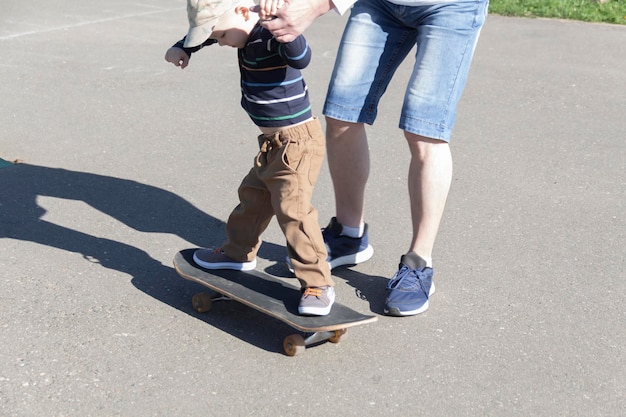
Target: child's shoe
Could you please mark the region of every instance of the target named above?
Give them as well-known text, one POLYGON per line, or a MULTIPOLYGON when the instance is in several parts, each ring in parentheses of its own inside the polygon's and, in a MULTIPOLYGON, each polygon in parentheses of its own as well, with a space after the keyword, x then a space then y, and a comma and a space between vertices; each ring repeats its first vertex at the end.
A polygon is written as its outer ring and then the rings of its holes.
POLYGON ((199 249, 194 252, 193 259, 196 264, 206 269, 228 269, 246 271, 255 269, 256 265, 256 259, 246 262, 237 261, 225 255, 221 248, 208 248, 206 249, 199 249))
POLYGON ((325 286, 323 287, 308 287, 304 289, 303 294, 298 309, 299 314, 304 315, 324 316, 329 314, 335 299, 335 294, 334 287, 330 286, 325 286))

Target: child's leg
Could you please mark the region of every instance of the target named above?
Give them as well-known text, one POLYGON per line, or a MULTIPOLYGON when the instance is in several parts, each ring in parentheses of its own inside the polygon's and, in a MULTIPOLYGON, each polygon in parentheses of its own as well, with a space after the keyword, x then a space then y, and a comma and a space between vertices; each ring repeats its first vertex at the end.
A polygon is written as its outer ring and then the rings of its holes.
POLYGON ((275 147, 267 152, 267 166, 259 170, 259 174, 270 192, 272 204, 280 226, 286 237, 288 253, 296 276, 303 287, 316 287, 333 286, 327 259, 327 252, 321 233, 317 213, 311 202, 313 189, 318 177, 325 153, 325 137, 317 119, 311 122, 293 127, 276 135, 273 140, 275 147))
POLYGON ((270 198, 270 193, 265 185, 258 176, 256 171, 258 167, 254 166, 239 186, 238 192, 240 203, 231 213, 228 220, 226 229, 228 238, 223 247, 225 254, 231 258, 242 261, 250 261, 254 260, 261 243, 260 236, 267 227, 274 213, 270 198))

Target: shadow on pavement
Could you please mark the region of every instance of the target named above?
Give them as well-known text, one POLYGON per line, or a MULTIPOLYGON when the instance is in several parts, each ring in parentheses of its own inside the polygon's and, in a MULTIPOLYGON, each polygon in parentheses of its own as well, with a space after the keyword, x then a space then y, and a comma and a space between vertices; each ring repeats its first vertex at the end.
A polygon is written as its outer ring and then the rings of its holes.
POLYGON ((369 303, 370 311, 379 315, 384 315, 384 301, 386 296, 385 289, 389 280, 385 277, 370 275, 344 267, 338 267, 333 270, 333 275, 342 279, 349 285, 353 287, 356 297, 369 303))
MULTIPOLYGON (((32 242, 80 254, 85 260, 132 276, 132 284, 141 291, 166 304, 195 317, 201 317, 190 306, 191 295, 205 287, 181 279, 172 267, 164 265, 140 248, 121 242, 84 233, 43 219, 46 210, 38 204, 37 197, 44 196, 84 202, 95 209, 112 217, 129 227, 140 232, 173 234, 197 246, 221 245, 225 237, 224 222, 203 212, 184 199, 169 191, 130 180, 57 168, 51 168, 23 163, 0 170, 0 237, 32 242)), ((262 315, 250 313, 246 307, 232 304, 233 314, 206 316, 202 319, 218 328, 247 342, 267 350, 278 352, 280 346, 266 336, 277 332, 269 331, 268 326, 289 327, 262 315)), ((264 242, 259 253, 259 257, 283 263, 286 250, 281 246, 264 242)))

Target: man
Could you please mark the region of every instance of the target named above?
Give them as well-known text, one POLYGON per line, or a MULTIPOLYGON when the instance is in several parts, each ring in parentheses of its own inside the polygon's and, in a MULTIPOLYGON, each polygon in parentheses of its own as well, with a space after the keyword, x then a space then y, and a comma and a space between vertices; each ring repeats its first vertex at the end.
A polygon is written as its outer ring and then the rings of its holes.
POLYGON ((330 83, 323 112, 326 117, 328 162, 335 192, 336 215, 323 233, 328 250, 331 267, 366 261, 374 253, 368 243, 367 226, 364 222, 364 191, 369 173, 369 158, 365 123, 372 125, 376 117, 378 102, 398 67, 415 45, 416 51, 413 73, 407 86, 399 122, 411 154, 408 179, 412 226, 412 236, 407 253, 401 257, 399 268, 388 284, 385 313, 396 316, 414 315, 426 311, 435 288, 433 282, 432 253, 452 179, 452 160, 449 143, 456 116, 456 108, 466 82, 474 50, 487 13, 488 0, 357 0, 334 0, 291 0, 275 12, 275 18, 262 23, 279 41, 288 41, 303 31, 319 16, 334 8, 341 14, 353 5, 342 39, 330 83))

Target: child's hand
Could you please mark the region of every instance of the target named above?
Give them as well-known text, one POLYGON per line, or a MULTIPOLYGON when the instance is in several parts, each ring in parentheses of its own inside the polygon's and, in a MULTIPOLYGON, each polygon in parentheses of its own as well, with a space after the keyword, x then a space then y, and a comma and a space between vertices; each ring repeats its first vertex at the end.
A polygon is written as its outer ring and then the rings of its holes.
POLYGON ((258 12, 259 16, 261 20, 270 20, 283 5, 289 1, 287 0, 259 0, 258 6, 250 10, 258 12))
POLYGON ((167 50, 165 57, 165 61, 169 62, 182 69, 183 69, 188 65, 190 57, 187 55, 183 49, 176 47, 172 47, 167 50))

